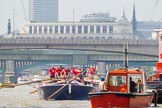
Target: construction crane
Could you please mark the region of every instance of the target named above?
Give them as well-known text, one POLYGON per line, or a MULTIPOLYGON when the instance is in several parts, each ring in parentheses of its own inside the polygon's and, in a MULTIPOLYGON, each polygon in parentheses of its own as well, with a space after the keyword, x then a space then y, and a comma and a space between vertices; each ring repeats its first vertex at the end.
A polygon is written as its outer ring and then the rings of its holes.
POLYGON ((156 0, 154 6, 151 18, 151 22, 152 21, 156 10, 157 5, 159 0, 156 0))
POLYGON ((23 13, 25 17, 25 21, 27 21, 27 16, 24 4, 24 2, 25 1, 21 0, 21 4, 23 11, 23 13))

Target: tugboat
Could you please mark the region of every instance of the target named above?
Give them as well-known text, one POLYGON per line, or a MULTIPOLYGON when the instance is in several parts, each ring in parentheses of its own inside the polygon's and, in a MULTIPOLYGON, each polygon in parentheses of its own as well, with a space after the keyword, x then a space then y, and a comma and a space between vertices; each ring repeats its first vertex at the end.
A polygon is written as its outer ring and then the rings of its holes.
POLYGON ((119 107, 134 108, 138 108, 147 107, 151 105, 154 95, 154 93, 146 93, 145 90, 145 85, 146 87, 145 80, 145 76, 143 71, 139 69, 128 69, 127 54, 127 46, 125 49, 125 68, 121 68, 113 70, 109 72, 107 72, 106 81, 106 87, 107 87, 106 91, 100 92, 95 92, 89 93, 90 100, 91 104, 91 108, 106 108, 119 107), (139 81, 137 85, 135 85, 133 89, 134 89, 132 93, 132 88, 131 79, 134 81, 139 81), (142 89, 140 90, 136 88, 140 88, 139 86, 139 82, 142 86, 142 89), (124 88, 124 92, 123 90, 124 88))
POLYGON ((162 30, 158 31, 158 36, 157 36, 159 40, 159 59, 157 63, 156 64, 156 73, 152 75, 150 75, 147 79, 147 88, 148 92, 152 92, 153 91, 157 93, 157 100, 155 100, 159 103, 162 103, 162 30))

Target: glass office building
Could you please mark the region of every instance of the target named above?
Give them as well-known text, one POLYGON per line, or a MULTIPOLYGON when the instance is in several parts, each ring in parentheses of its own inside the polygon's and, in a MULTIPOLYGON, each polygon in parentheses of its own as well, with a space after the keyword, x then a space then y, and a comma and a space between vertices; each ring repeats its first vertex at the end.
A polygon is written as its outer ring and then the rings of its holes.
POLYGON ((50 22, 58 22, 58 0, 29 0, 28 5, 29 6, 28 9, 29 7, 28 13, 29 17, 28 19, 30 23, 38 23, 47 22, 45 23, 50 22))

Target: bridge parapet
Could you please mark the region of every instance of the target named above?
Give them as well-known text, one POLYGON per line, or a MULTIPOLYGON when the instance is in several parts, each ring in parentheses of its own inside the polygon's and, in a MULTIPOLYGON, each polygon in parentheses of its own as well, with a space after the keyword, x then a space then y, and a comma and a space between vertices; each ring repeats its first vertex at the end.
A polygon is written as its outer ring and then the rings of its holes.
POLYGON ((158 40, 139 39, 57 39, 39 38, 17 38, 19 39, 11 38, 6 38, 8 39, 3 38, 1 39, 0 40, 0 49, 65 49, 70 50, 68 49, 77 50, 81 50, 94 51, 120 52, 120 53, 123 52, 123 45, 128 43, 128 53, 135 53, 139 54, 152 55, 157 56, 158 54, 158 40))
POLYGON ((131 45, 156 45, 158 44, 158 40, 140 39, 55 39, 51 38, 53 39, 41 38, 23 38, 19 39, 18 37, 18 39, 14 38, 1 38, 0 40, 0 44, 98 44, 100 45, 107 44, 105 45, 109 44, 113 45, 114 44, 116 45, 125 44, 127 43, 131 45))

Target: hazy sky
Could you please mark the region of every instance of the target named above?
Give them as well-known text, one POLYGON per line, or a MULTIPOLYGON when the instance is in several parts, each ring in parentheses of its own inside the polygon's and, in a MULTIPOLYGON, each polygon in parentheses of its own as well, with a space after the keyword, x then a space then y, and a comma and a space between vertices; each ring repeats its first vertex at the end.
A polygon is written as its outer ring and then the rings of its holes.
MULTIPOLYGON (((123 8, 124 8, 126 16, 130 22, 131 18, 132 20, 133 4, 135 1, 136 7, 136 17, 138 21, 146 21, 151 20, 160 21, 158 20, 162 19, 162 12, 159 11, 162 10, 162 6, 160 6, 162 3, 162 1, 160 0, 59 0, 59 21, 72 21, 73 19, 73 11, 71 10, 75 10, 75 20, 78 21, 84 14, 96 12, 109 12, 111 16, 119 18, 122 14, 122 12, 123 8)), ((25 23, 25 16, 22 8, 21 1, 22 0, 1 0, 0 7, 0 14, 1 12, 0 19, 0 34, 6 33, 7 31, 7 27, 8 19, 11 18, 11 23, 13 23, 13 8, 15 11, 15 29, 22 29, 25 23)), ((27 4, 28 0, 23 0, 24 2, 26 12, 27 14, 27 4)))

